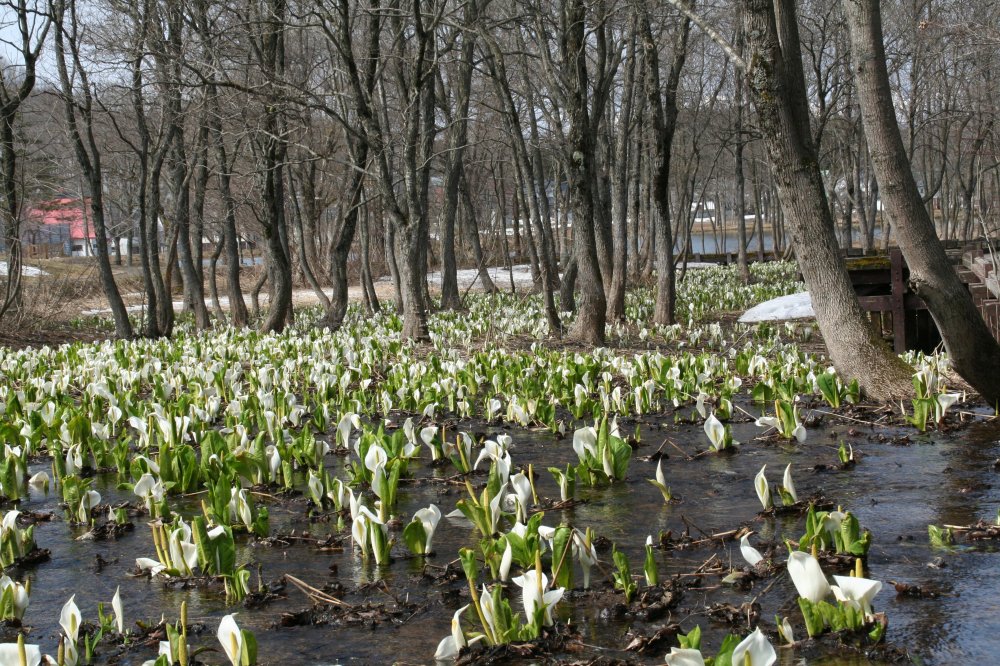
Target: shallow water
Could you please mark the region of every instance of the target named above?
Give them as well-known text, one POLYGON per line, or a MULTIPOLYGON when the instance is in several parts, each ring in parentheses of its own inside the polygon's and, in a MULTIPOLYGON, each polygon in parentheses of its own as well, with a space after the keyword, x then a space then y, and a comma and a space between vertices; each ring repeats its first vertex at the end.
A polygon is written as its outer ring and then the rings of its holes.
MULTIPOLYGON (((602 488, 578 488, 578 498, 587 501, 563 512, 548 512, 543 522, 550 526, 565 521, 610 539, 629 555, 634 573, 641 575, 645 537, 670 530, 674 535, 725 532, 746 523, 758 533, 750 537, 753 544, 799 538, 804 530, 802 517, 760 518, 752 478, 764 463, 774 485, 790 461, 800 498, 818 494, 851 510, 874 535, 868 577, 934 587, 946 593, 940 599, 899 599, 888 583, 874 603, 889 619, 888 641, 926 664, 991 663, 1000 641, 1000 602, 994 575, 1000 566, 997 548, 936 552, 928 546, 927 524, 966 524, 995 518, 1000 496, 994 485, 993 461, 1000 457, 1000 428, 991 424, 974 425, 957 433, 913 436, 909 446, 877 441, 879 434, 891 438, 903 431, 867 427, 828 416, 800 446, 772 440, 752 441, 761 431, 751 423, 733 424, 734 437, 746 442, 735 455, 696 454, 708 445, 700 424, 645 425, 626 482, 602 488), (669 456, 663 463, 665 475, 679 501, 666 506, 651 483, 657 463, 637 459, 659 450, 669 456), (836 463, 836 443, 843 437, 862 458, 853 470, 816 473, 814 465, 836 463)), ((85 619, 95 621, 97 601, 107 604, 120 585, 127 622, 176 620, 182 599, 188 601, 190 621, 204 624, 204 632, 189 639, 194 646, 216 647, 215 629, 222 614, 238 610, 237 621, 257 634, 261 664, 430 664, 437 642, 447 634, 452 613, 467 602, 464 581, 436 585, 421 577, 422 561, 407 557, 397 531, 396 560, 380 570, 362 562, 352 550, 347 532, 342 551, 321 551, 305 543, 285 547, 245 546, 238 558, 258 564, 265 580, 277 580, 287 572, 314 586, 343 585, 334 594, 355 605, 367 600, 401 610, 391 621, 322 626, 280 627, 281 614, 311 608, 308 598, 289 584, 283 598, 261 609, 226 609, 222 588, 173 589, 156 580, 130 577, 136 557, 154 555, 149 529, 140 519, 134 531, 115 541, 75 541, 85 531, 65 524, 55 496, 33 492, 20 509, 56 512, 56 520, 36 526, 37 545, 52 550, 52 560, 11 576, 33 578, 31 605, 25 617, 31 642, 54 654, 60 606, 74 593, 85 619)), ((713 653, 729 628, 697 613, 718 600, 738 605, 759 597, 761 627, 772 632, 775 613, 792 617, 798 635, 804 635, 792 584, 782 572, 744 592, 719 584, 729 567, 744 567, 737 544, 729 540, 725 545, 657 553, 661 579, 691 572, 715 554, 727 567, 723 574, 704 576, 687 591, 675 615, 650 624, 617 615, 601 572, 592 572, 597 594, 573 594, 558 608, 558 619, 572 623, 582 636, 584 654, 564 655, 567 660, 622 657, 641 663, 661 663, 666 647, 642 656, 623 652, 629 629, 648 635, 671 619, 686 631, 700 623, 706 653, 713 653)), ((514 465, 533 464, 539 497, 558 497, 558 489, 546 469, 574 459, 570 437, 560 439, 546 432, 512 429, 514 465)), ((434 501, 447 514, 464 494, 462 485, 419 482, 400 488, 399 514, 405 522, 415 510, 434 501)), ((304 499, 270 504, 272 533, 307 532, 320 539, 337 530, 335 522, 308 523, 304 499)), ((438 556, 427 561, 439 569, 455 558, 460 547, 475 547, 478 540, 469 525, 444 518, 433 540, 438 556)), ((871 663, 856 654, 844 655, 830 639, 802 650, 782 649, 780 663, 850 666, 871 663)), ((416 478, 453 476, 450 468, 432 469, 415 460, 409 467, 416 478)), ((119 663, 138 664, 155 656, 156 644, 126 653, 119 663)), ((96 487, 107 502, 134 499, 99 478, 96 487)), ((188 517, 197 510, 197 497, 176 505, 188 517)), ((343 459, 329 457, 330 471, 344 478, 343 459)), ((204 663, 223 663, 224 654, 202 653, 204 663)), ((104 659, 114 651, 105 646, 97 661, 104 659)), ((634 423, 623 423, 623 432, 632 432, 634 423)))

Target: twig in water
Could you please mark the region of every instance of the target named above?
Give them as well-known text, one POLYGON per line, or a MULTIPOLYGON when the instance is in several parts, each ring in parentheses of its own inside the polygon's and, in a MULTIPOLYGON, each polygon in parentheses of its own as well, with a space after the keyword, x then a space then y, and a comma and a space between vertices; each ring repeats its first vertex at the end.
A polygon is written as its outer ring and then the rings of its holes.
POLYGON ((285 574, 285 578, 311 599, 323 603, 331 604, 343 607, 350 608, 352 605, 335 598, 289 574, 285 574))

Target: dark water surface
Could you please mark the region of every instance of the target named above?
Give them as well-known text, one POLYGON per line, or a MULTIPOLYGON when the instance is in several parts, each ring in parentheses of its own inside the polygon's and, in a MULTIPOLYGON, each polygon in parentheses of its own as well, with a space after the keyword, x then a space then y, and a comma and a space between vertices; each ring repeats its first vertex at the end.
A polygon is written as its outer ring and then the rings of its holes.
MULTIPOLYGON (((577 489, 584 503, 564 512, 547 512, 543 524, 555 526, 564 520, 582 529, 590 527, 628 553, 634 573, 641 576, 645 537, 669 530, 675 535, 724 532, 746 524, 756 531, 750 541, 759 547, 787 538, 798 539, 804 530, 803 517, 760 518, 752 478, 765 462, 771 484, 779 483, 785 464, 792 463, 799 497, 819 494, 853 512, 873 534, 868 577, 936 588, 944 593, 939 599, 898 598, 888 582, 874 605, 889 617, 888 642, 907 651, 915 662, 928 664, 995 663, 1000 643, 1000 555, 995 548, 932 551, 927 540, 927 524, 965 524, 995 519, 1000 500, 993 463, 1000 455, 1000 427, 986 423, 948 434, 911 435, 909 445, 890 442, 904 432, 826 417, 802 445, 752 439, 762 432, 751 423, 733 425, 734 437, 745 442, 736 455, 695 454, 708 446, 700 424, 645 426, 626 481, 609 487, 577 489), (637 459, 659 450, 670 457, 662 462, 667 481, 680 500, 667 506, 650 482, 657 464, 637 459), (850 441, 861 459, 852 471, 815 472, 814 465, 835 463, 838 440, 850 441)), ((158 580, 131 577, 136 557, 155 557, 149 530, 140 519, 134 531, 115 541, 77 541, 84 530, 67 526, 55 495, 33 492, 20 509, 56 512, 56 520, 36 526, 36 542, 52 551, 52 560, 10 576, 33 578, 31 604, 25 617, 31 642, 54 654, 61 606, 73 593, 86 621, 95 621, 97 601, 108 603, 120 585, 127 622, 176 620, 182 599, 188 602, 190 621, 204 625, 204 633, 189 638, 193 646, 216 647, 215 630, 223 613, 237 611, 238 624, 257 633, 261 664, 430 664, 438 641, 448 633, 453 611, 468 602, 463 581, 439 584, 422 575, 423 561, 407 557, 398 528, 394 553, 400 556, 382 570, 362 562, 350 545, 348 525, 341 550, 322 550, 306 543, 277 548, 241 542, 240 560, 258 564, 265 580, 277 580, 287 572, 318 588, 333 584, 331 593, 354 605, 367 601, 403 609, 390 620, 323 626, 280 627, 281 614, 308 610, 312 604, 303 593, 288 585, 284 597, 260 609, 226 608, 222 588, 175 589, 158 580)), ((697 612, 714 601, 738 605, 759 597, 762 608, 759 624, 773 635, 774 614, 791 616, 798 637, 805 637, 793 586, 781 567, 778 574, 743 592, 720 583, 730 567, 745 567, 736 542, 657 554, 661 581, 675 574, 688 574, 715 554, 727 571, 699 579, 671 619, 687 630, 700 623, 706 655, 714 653, 728 628, 697 612)), ((661 663, 666 647, 643 657, 623 652, 630 627, 649 635, 668 620, 645 624, 611 611, 615 597, 597 567, 592 573, 593 594, 573 593, 559 607, 557 618, 575 625, 588 652, 565 657, 569 660, 623 657, 643 663, 661 663)), ((558 489, 545 468, 575 461, 570 438, 560 439, 545 432, 514 429, 511 453, 516 467, 533 463, 539 497, 558 498, 558 489)), ((421 482, 400 487, 399 514, 405 524, 416 509, 435 503, 447 514, 465 494, 462 485, 421 482)), ((336 521, 309 523, 304 499, 270 503, 272 533, 307 532, 318 540, 338 531, 336 521)), ((461 547, 476 547, 479 538, 468 525, 444 517, 434 538, 436 553, 427 572, 440 573, 461 547)), ((780 649, 780 664, 854 665, 871 663, 857 654, 844 655, 831 639, 803 650, 780 649)), ((452 468, 431 469, 415 459, 409 467, 418 479, 453 476, 452 468)), ((127 652, 119 663, 139 664, 156 656, 155 645, 127 652)), ((96 486, 106 501, 135 500, 99 478, 96 486)), ((199 497, 170 503, 188 518, 198 510, 199 497)), ((331 472, 345 479, 342 459, 329 457, 331 472)), ((224 663, 222 652, 201 654, 203 662, 224 663)), ((514 608, 520 611, 520 590, 513 588, 514 608)), ((610 571, 610 552, 600 554, 610 571)), ((786 559, 781 545, 776 560, 786 559)))

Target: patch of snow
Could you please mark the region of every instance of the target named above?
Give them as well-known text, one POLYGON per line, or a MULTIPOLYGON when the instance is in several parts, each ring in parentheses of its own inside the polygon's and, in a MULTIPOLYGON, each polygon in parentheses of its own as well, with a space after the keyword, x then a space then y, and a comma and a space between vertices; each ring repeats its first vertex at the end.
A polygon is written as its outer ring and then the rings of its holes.
MULTIPOLYGON (((485 268, 492 280, 502 289, 510 286, 511 275, 516 287, 530 287, 533 283, 530 266, 526 264, 513 265, 510 269, 503 266, 493 266, 485 268)), ((462 269, 457 271, 457 280, 459 289, 464 290, 474 285, 482 287, 478 283, 479 271, 475 269, 462 269)), ((428 272, 428 284, 432 286, 440 286, 442 279, 441 271, 428 272)), ((383 282, 390 282, 390 277, 384 276, 378 281, 383 282)))
POLYGON ((815 313, 812 307, 811 298, 808 292, 801 292, 776 298, 757 305, 745 312, 739 319, 739 323, 753 323, 765 321, 780 321, 815 317, 815 313))
MULTIPOLYGON (((37 277, 50 275, 48 273, 37 267, 26 265, 22 265, 21 270, 21 275, 27 277, 37 277)), ((8 265, 6 261, 0 261, 0 276, 6 276, 8 273, 8 265)))

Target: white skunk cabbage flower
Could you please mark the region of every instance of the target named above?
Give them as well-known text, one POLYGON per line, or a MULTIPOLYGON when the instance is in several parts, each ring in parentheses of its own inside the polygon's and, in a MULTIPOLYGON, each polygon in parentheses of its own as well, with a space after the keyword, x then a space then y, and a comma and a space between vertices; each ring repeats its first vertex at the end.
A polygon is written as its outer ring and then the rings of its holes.
POLYGON ((770 666, 778 660, 774 648, 758 627, 758 628, 735 647, 732 657, 732 663, 741 665, 758 666, 770 666))
POLYGON ((597 433, 594 427, 590 426, 575 430, 573 438, 573 448, 581 462, 584 461, 588 455, 595 458, 597 447, 597 433))
POLYGON ((749 535, 745 534, 741 539, 740 544, 740 548, 741 554, 744 559, 751 567, 754 567, 765 558, 757 549, 750 545, 749 540, 749 535))
POLYGON ((762 505, 765 511, 770 510, 773 506, 770 488, 766 478, 766 465, 764 465, 754 478, 754 485, 758 498, 762 505))
POLYGON ((724 448, 726 444, 726 431, 725 427, 718 419, 713 412, 709 415, 704 424, 704 430, 714 449, 718 451, 724 448))
POLYGON ((789 556, 787 567, 790 576, 800 597, 804 598, 813 603, 817 603, 829 597, 832 591, 818 561, 810 554, 799 551, 793 551, 789 556))
POLYGON ((868 619, 873 615, 871 603, 874 598, 882 589, 882 582, 859 577, 833 576, 836 585, 830 586, 836 599, 841 602, 863 612, 868 619))
POLYGON ((783 486, 785 490, 794 502, 798 502, 797 494, 794 485, 791 473, 791 462, 786 467, 783 477, 783 486))
POLYGON ((124 633, 124 621, 123 608, 120 596, 120 586, 117 587, 111 603, 114 615, 116 627, 119 633, 124 633))
POLYGON ((565 592, 565 588, 559 588, 545 592, 549 582, 547 576, 543 573, 540 577, 536 569, 529 569, 521 576, 514 578, 513 582, 522 588, 522 603, 529 622, 535 617, 535 612, 540 605, 544 608, 543 622, 544 626, 550 626, 554 623, 551 613, 552 608, 560 601, 565 592))
POLYGON ((442 513, 436 505, 432 504, 425 508, 420 509, 414 513, 414 519, 420 521, 424 530, 426 538, 424 548, 425 553, 431 553, 432 538, 441 519, 442 513))
POLYGON ((705 666, 704 658, 699 649, 684 649, 672 647, 670 653, 664 657, 667 666, 705 666))
POLYGON ((240 666, 244 647, 244 638, 242 632, 236 623, 232 614, 223 617, 217 631, 217 637, 225 652, 232 666, 240 666))
MULTIPOLYGON (((452 618, 451 627, 451 634, 442 639, 438 646, 434 656, 435 660, 444 661, 452 661, 456 659, 460 650, 470 643, 466 639, 464 633, 461 627, 461 616, 470 606, 466 605, 456 611, 452 618)), ((477 637, 471 642, 474 643, 483 637, 477 637)))

